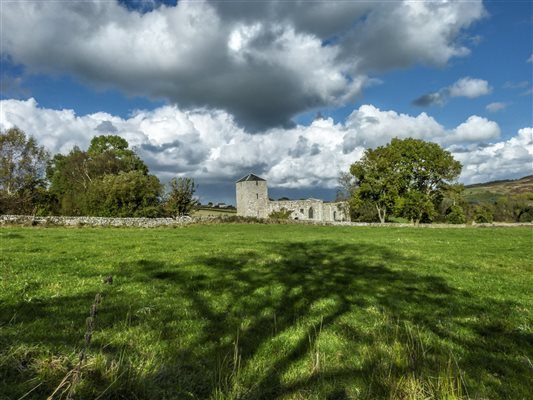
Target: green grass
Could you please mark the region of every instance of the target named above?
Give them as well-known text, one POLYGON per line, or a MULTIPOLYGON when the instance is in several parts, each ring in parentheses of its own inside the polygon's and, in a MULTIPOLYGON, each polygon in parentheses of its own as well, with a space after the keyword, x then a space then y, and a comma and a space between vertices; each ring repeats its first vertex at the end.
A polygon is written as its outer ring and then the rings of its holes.
POLYGON ((330 227, 289 225, 205 225, 174 229, 126 229, 0 228, 0 399, 45 399, 57 389, 54 398, 101 399, 532 399, 533 366, 533 230, 529 228, 426 229, 398 228, 330 227), (78 382, 69 389, 84 341, 85 323, 96 292, 103 295, 96 326, 78 382), (111 274, 115 281, 105 286, 101 280, 111 274))

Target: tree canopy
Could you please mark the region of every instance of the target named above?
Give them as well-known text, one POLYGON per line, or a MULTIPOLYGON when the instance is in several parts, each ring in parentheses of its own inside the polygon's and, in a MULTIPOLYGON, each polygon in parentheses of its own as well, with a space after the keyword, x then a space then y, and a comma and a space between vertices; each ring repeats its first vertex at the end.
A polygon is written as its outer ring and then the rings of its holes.
POLYGON ((393 139, 389 144, 373 149, 367 149, 361 160, 353 164, 350 169, 350 173, 354 176, 357 187, 353 192, 354 201, 365 202, 370 202, 374 205, 382 224, 391 213, 409 219, 416 223, 424 219, 431 221, 443 196, 444 191, 459 175, 461 171, 461 164, 453 158, 452 154, 443 149, 437 144, 409 138, 407 139, 393 139))
POLYGON ((48 154, 44 147, 38 145, 33 137, 27 137, 23 131, 15 127, 0 133, 0 213, 33 213, 44 188, 44 172, 48 154))
POLYGON ((151 215, 155 213, 154 208, 161 194, 161 185, 157 177, 148 174, 148 168, 136 153, 130 149, 127 141, 120 136, 97 136, 93 138, 87 151, 75 147, 66 155, 56 154, 47 166, 47 175, 50 182, 50 192, 56 196, 58 205, 58 213, 65 215, 93 215, 122 216, 151 215))
POLYGON ((195 206, 199 204, 194 195, 196 190, 196 186, 193 179, 179 177, 181 178, 172 178, 168 185, 168 191, 166 194, 164 202, 164 208, 168 216, 180 216, 189 215, 195 206))

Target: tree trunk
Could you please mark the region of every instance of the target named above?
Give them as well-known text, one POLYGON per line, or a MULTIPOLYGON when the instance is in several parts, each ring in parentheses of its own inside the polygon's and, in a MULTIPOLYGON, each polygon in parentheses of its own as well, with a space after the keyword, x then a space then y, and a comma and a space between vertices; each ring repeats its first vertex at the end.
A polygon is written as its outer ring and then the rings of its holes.
POLYGON ((385 208, 381 209, 376 203, 376 207, 380 221, 382 224, 385 223, 386 215, 386 210, 385 208))

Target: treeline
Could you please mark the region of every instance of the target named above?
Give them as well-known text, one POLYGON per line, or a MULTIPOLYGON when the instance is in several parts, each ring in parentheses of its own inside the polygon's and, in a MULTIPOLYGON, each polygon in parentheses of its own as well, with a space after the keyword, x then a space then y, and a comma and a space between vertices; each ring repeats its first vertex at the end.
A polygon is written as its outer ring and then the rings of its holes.
POLYGON ((57 154, 51 155, 31 137, 27 137, 25 133, 17 128, 12 128, 0 133, 0 214, 60 215, 71 216, 140 217, 159 217, 183 215, 189 214, 197 202, 194 196, 196 185, 191 178, 173 178, 165 187, 154 174, 150 174, 147 166, 130 147, 126 140, 118 136, 98 136, 93 138, 87 151, 75 146, 67 155, 57 154))
POLYGON ((342 189, 338 194, 338 200, 348 200, 352 221, 369 222, 404 222, 421 223, 442 222, 456 224, 472 222, 482 223, 499 222, 533 222, 533 193, 495 196, 492 201, 477 199, 468 201, 464 196, 465 186, 456 182, 463 166, 437 144, 409 138, 404 140, 394 139, 385 146, 366 150, 361 160, 352 165, 349 172, 341 174, 339 180, 342 189))

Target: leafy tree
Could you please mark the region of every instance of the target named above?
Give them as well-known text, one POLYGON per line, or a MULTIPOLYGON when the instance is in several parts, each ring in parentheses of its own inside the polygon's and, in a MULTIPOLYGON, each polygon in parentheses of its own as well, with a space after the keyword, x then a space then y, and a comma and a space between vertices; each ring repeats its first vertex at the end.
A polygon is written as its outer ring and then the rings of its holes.
POLYGON ((195 207, 199 204, 198 200, 193 196, 197 188, 193 179, 191 178, 186 178, 180 177, 178 178, 172 178, 168 185, 168 191, 165 197, 164 206, 167 215, 178 216, 189 215, 195 207))
MULTIPOLYGON (((90 188, 94 193, 94 186, 102 182, 103 177, 107 175, 117 175, 121 173, 136 171, 143 175, 148 177, 148 168, 135 152, 129 148, 126 140, 118 136, 97 136, 93 138, 87 151, 83 151, 76 146, 66 155, 59 154, 54 156, 48 165, 47 174, 50 184, 50 191, 57 197, 59 206, 59 213, 67 215, 81 215, 94 213, 95 205, 87 203, 89 198, 88 193, 90 188)), ((116 211, 109 210, 110 213, 116 213, 116 211)))
POLYGON ((451 184, 443 186, 442 200, 438 208, 439 220, 450 223, 463 223, 466 221, 460 222, 451 222, 450 219, 456 217, 450 217, 450 214, 456 215, 461 214, 462 218, 458 216, 459 220, 466 217, 465 210, 468 210, 468 204, 463 196, 464 190, 464 184, 451 184))
POLYGON ((116 217, 156 217, 161 214, 159 204, 162 187, 157 177, 153 175, 145 175, 142 171, 134 170, 136 171, 120 172, 117 174, 107 174, 102 177, 91 182, 91 184, 86 194, 86 207, 88 215, 116 217))
POLYGON ((57 200, 57 208, 56 212, 63 215, 83 215, 86 210, 86 200, 85 195, 92 181, 89 171, 89 155, 76 146, 67 155, 57 154, 49 161, 46 171, 50 186, 49 191, 57 200))
POLYGON ((397 198, 401 189, 401 180, 395 167, 398 162, 394 159, 397 155, 393 154, 390 148, 386 147, 380 147, 374 150, 367 149, 361 160, 353 164, 350 169, 350 172, 354 177, 358 186, 354 193, 355 197, 361 200, 371 202, 376 209, 380 222, 385 223, 388 213, 392 212, 397 198))
POLYGON ((357 187, 356 181, 353 175, 349 172, 341 172, 338 178, 338 182, 339 186, 336 193, 336 201, 346 201, 352 198, 357 187))
POLYGON ((493 206, 489 204, 482 204, 475 206, 473 213, 473 218, 476 223, 489 223, 493 222, 493 215, 494 209, 493 211, 493 206))
POLYGON ((39 190, 44 188, 45 184, 44 177, 44 173, 46 162, 48 155, 44 147, 38 145, 36 141, 33 137, 26 137, 26 134, 18 128, 12 128, 0 133, 0 213, 34 213, 39 190))
POLYGON ((409 190, 404 195, 397 198, 395 206, 396 214, 409 220, 417 224, 420 222, 431 222, 437 213, 433 199, 431 197, 420 191, 414 190, 409 190))
POLYGON ((393 139, 389 144, 373 149, 367 149, 361 160, 353 164, 350 169, 350 173, 354 176, 357 187, 354 193, 354 197, 364 201, 370 201, 375 207, 381 222, 385 222, 388 215, 394 212, 399 216, 406 217, 417 223, 423 219, 432 220, 436 214, 437 205, 441 202, 445 188, 460 174, 461 164, 453 158, 451 154, 443 149, 437 144, 409 138, 407 139, 393 139))
POLYGON ((353 196, 348 200, 349 208, 349 212, 351 221, 356 222, 380 222, 376 208, 372 201, 368 199, 362 199, 358 196, 353 196))
POLYGON ((133 150, 129 149, 128 143, 125 139, 115 135, 97 136, 93 138, 87 151, 87 154, 90 159, 90 166, 89 175, 94 176, 102 176, 105 174, 118 174, 119 172, 138 171, 142 171, 145 175, 149 171, 145 164, 133 150))
POLYGON ((447 222, 451 224, 464 224, 466 221, 466 217, 464 211, 462 207, 458 205, 453 205, 447 210, 446 221, 447 222))

